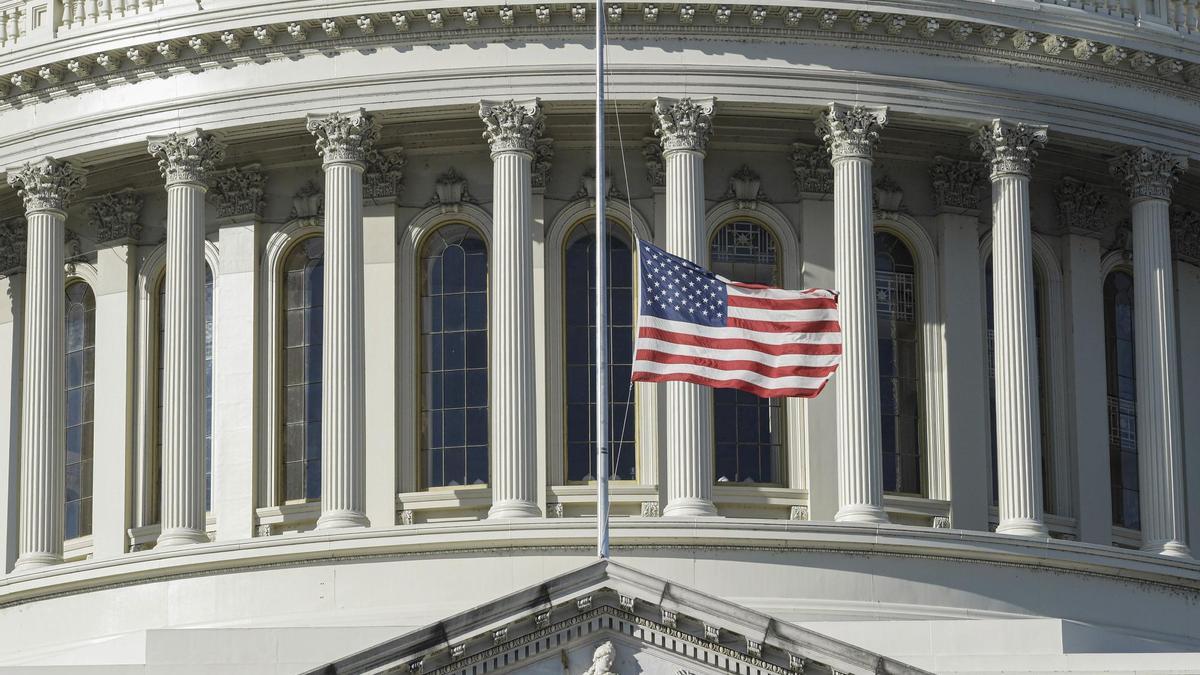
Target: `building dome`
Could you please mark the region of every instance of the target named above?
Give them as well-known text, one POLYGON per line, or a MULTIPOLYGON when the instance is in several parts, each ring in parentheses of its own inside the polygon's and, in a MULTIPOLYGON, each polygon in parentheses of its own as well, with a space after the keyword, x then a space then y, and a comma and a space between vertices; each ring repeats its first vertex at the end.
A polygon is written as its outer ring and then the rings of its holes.
POLYGON ((594 173, 594 4, 460 5, 415 1, 0 0, 0 385, 0 672, 327 672, 648 674, 785 673, 1200 672, 1200 172, 1200 2, 1193 0, 890 0, 749 5, 608 3, 607 176, 594 173), (828 387, 814 398, 774 398, 687 383, 631 383, 641 286, 635 252, 640 238, 739 282, 839 292, 843 362, 828 387), (597 195, 607 196, 613 561, 596 563, 595 227, 597 195))

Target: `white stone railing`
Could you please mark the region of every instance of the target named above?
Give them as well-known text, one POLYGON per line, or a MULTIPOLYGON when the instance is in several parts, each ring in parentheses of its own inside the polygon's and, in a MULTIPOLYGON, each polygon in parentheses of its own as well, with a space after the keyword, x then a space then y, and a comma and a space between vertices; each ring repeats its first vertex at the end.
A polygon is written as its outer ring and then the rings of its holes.
POLYGON ((29 42, 68 37, 73 32, 139 15, 144 15, 162 7, 167 0, 0 0, 0 48, 6 48, 29 42))

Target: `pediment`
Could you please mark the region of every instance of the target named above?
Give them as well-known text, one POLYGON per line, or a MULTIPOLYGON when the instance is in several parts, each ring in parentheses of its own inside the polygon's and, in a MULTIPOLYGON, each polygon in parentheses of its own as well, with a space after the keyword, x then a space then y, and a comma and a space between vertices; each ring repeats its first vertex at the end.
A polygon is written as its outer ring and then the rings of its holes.
POLYGON ((924 671, 732 603, 610 561, 600 561, 422 628, 312 671, 316 673, 397 673, 401 675, 478 675, 519 673, 533 675, 791 675, 823 673, 916 675, 924 671), (599 648, 612 649, 611 669, 606 671, 599 648))

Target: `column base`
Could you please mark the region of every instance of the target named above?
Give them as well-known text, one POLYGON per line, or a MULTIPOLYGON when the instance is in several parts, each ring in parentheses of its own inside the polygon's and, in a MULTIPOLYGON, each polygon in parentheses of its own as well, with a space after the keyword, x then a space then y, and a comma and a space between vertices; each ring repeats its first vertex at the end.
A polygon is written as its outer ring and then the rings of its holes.
POLYGON ((883 507, 866 504, 850 504, 841 507, 835 516, 834 521, 840 522, 885 525, 891 523, 883 507))
POLYGON ((709 500, 697 498, 684 498, 670 501, 663 510, 662 517, 714 517, 718 515, 714 504, 709 500))
POLYGON ((155 549, 161 549, 210 542, 208 535, 203 531, 187 528, 172 528, 162 532, 156 542, 155 549))
POLYGON ((337 529, 359 527, 368 527, 370 523, 367 517, 362 513, 349 510, 323 511, 315 526, 315 530, 337 529))
POLYGON ((517 518, 539 518, 543 515, 541 510, 535 503, 522 500, 507 500, 494 503, 490 508, 487 517, 488 520, 508 519, 517 518))
POLYGON ((1177 558, 1186 559, 1191 559, 1192 555, 1187 545, 1177 540, 1172 540, 1165 542, 1158 542, 1145 544, 1141 549, 1143 552, 1177 558))
POLYGON ((1044 523, 1038 520, 1030 519, 1007 519, 1000 522, 996 530, 996 534, 1002 534, 1032 538, 1049 538, 1049 533, 1044 523))
POLYGON ((40 552, 24 553, 15 561, 13 572, 31 571, 59 564, 63 562, 62 555, 40 552))

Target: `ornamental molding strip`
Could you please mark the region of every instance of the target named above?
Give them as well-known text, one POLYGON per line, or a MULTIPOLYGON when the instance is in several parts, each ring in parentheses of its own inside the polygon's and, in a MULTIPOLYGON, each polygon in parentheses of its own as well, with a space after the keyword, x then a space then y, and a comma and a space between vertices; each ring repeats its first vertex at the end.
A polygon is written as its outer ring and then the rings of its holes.
POLYGON ((363 180, 363 188, 364 198, 371 199, 386 199, 398 197, 403 190, 404 168, 408 162, 403 147, 399 147, 386 150, 371 150, 366 157, 366 168, 363 180))
POLYGON ((871 158, 883 127, 887 124, 887 106, 871 107, 856 105, 849 105, 835 102, 819 115, 815 123, 815 129, 818 137, 829 149, 832 160, 848 158, 871 158))
POLYGON ((1176 206, 1172 208, 1170 218, 1172 241, 1172 249, 1177 259, 1195 265, 1200 265, 1200 212, 1176 206))
POLYGON ((209 196, 216 206, 218 217, 229 218, 241 216, 253 216, 261 218, 264 213, 266 203, 265 196, 266 175, 259 164, 252 164, 237 168, 232 168, 214 175, 209 196))
POLYGON ((824 147, 810 145, 797 141, 792 144, 791 158, 794 182, 801 197, 819 198, 833 193, 833 170, 828 152, 824 147))
POLYGON ((114 244, 135 243, 139 241, 142 233, 141 214, 144 203, 144 198, 131 188, 127 188, 118 192, 104 195, 89 204, 87 212, 89 224, 96 233, 96 243, 101 244, 114 244))
MULTIPOLYGON (((502 41, 524 36, 578 36, 587 30, 586 11, 563 11, 559 5, 533 4, 436 8, 291 21, 283 32, 270 25, 235 26, 212 32, 182 36, 169 42, 151 42, 116 50, 52 60, 0 75, 0 98, 24 106, 98 87, 135 83, 144 79, 250 63, 264 63, 298 54, 318 53, 333 56, 343 51, 364 51, 390 45, 479 40, 502 41)), ((991 24, 871 11, 735 5, 678 5, 678 26, 659 24, 660 8, 655 4, 634 3, 608 9, 614 34, 692 37, 698 29, 710 36, 739 40, 749 37, 858 43, 868 42, 878 46, 1005 59, 1126 80, 1149 86, 1193 94, 1200 86, 1200 63, 1061 33, 1042 33, 991 24)))
POLYGON ((338 163, 365 163, 380 135, 380 128, 378 122, 362 108, 356 111, 348 113, 335 112, 325 115, 308 114, 306 127, 316 138, 315 147, 325 164, 338 163))
POLYGON ((493 155, 505 152, 520 152, 535 156, 538 140, 543 136, 545 129, 545 118, 538 98, 519 101, 512 100, 500 101, 484 100, 480 102, 479 115, 485 126, 483 136, 490 146, 493 155))
POLYGON ((26 261, 26 247, 27 225, 24 217, 19 216, 0 220, 0 276, 11 276, 23 272, 26 261))
POLYGON ((21 168, 8 170, 8 184, 17 191, 24 204, 27 214, 39 211, 66 211, 74 197, 86 186, 86 172, 67 160, 58 160, 48 157, 40 161, 27 163, 21 168))
POLYGON ((1110 161, 1110 172, 1120 180, 1125 187, 1132 203, 1147 199, 1170 200, 1172 188, 1179 177, 1187 169, 1188 161, 1186 156, 1176 154, 1172 152, 1141 147, 1122 153, 1110 161))
POLYGON ((1093 237, 1098 237, 1108 229, 1112 214, 1109 197, 1096 186, 1064 175, 1055 191, 1060 232, 1093 237))
POLYGON ((993 180, 1008 175, 1030 176, 1033 162, 1038 152, 1048 141, 1048 128, 1044 125, 1029 125, 997 119, 980 128, 972 143, 990 166, 990 175, 993 180))
POLYGON ((983 167, 979 162, 936 156, 929 172, 934 202, 939 212, 978 213, 981 205, 982 189, 987 183, 983 167))
POLYGON ((212 134, 199 129, 183 133, 173 133, 163 136, 153 136, 148 139, 148 152, 158 159, 158 166, 168 186, 187 183, 207 185, 209 177, 215 166, 224 158, 226 146, 212 134))
POLYGON ((715 110, 715 98, 693 99, 688 97, 677 99, 659 97, 655 99, 654 118, 654 133, 659 137, 664 153, 675 151, 690 151, 706 154, 708 142, 712 134, 712 120, 715 110))

